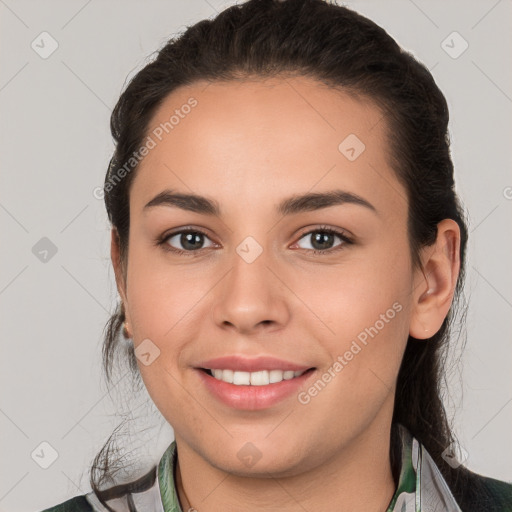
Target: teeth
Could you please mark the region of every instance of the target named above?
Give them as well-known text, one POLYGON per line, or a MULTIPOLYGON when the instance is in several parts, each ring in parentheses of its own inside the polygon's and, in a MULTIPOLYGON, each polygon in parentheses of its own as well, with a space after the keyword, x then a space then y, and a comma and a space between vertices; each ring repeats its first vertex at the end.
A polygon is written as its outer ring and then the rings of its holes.
POLYGON ((275 383, 279 382, 283 380, 283 374, 284 372, 280 370, 271 370, 269 373, 269 382, 271 383, 275 383))
POLYGON ((223 380, 229 383, 233 383, 234 377, 234 372, 231 370, 225 369, 227 370, 217 370, 220 374, 220 375, 215 377, 223 380))
MULTIPOLYGON (((246 372, 241 372, 235 371, 233 375, 233 384, 238 385, 250 385, 250 373, 246 372)), ((223 369, 222 371, 221 380, 223 377, 223 369)))
POLYGON ((254 386, 268 385, 270 383, 269 378, 269 372, 265 370, 261 371, 255 372, 250 372, 250 384, 254 386))
POLYGON ((224 370, 218 369, 211 370, 213 377, 219 380, 237 385, 244 385, 261 386, 280 382, 283 380, 289 380, 302 375, 305 371, 299 371, 265 370, 253 372, 235 371, 227 369, 224 370))

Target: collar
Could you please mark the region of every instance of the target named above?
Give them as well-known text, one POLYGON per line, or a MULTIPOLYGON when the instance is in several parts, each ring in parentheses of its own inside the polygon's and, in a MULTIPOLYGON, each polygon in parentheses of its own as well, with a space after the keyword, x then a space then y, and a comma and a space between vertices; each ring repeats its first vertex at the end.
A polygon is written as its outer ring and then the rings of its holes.
MULTIPOLYGON (((399 431, 401 442, 401 464, 398 485, 386 512, 435 512, 441 510, 445 512, 462 512, 435 462, 421 443, 413 437, 407 428, 400 424, 395 424, 399 431)), ((174 440, 163 454, 157 468, 157 476, 152 487, 145 492, 131 494, 136 510, 156 512, 182 512, 177 494, 174 476, 177 454, 177 446, 174 440)), ((106 508, 101 505, 93 493, 89 493, 86 497, 93 507, 94 512, 108 512, 106 508)), ((133 509, 128 508, 126 502, 122 503, 115 500, 115 510, 128 512, 133 509)))
POLYGON ((404 425, 396 424, 399 430, 401 442, 401 468, 397 488, 386 512, 435 512, 441 510, 448 512, 462 512, 435 462, 425 448, 409 431, 404 425))

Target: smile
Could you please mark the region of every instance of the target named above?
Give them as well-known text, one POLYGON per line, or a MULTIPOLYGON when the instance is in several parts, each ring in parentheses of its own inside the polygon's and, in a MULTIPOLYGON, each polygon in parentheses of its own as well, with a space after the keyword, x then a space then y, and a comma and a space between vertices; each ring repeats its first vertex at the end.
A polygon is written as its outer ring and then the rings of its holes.
POLYGON ((301 371, 281 370, 277 369, 271 370, 264 370, 252 372, 240 371, 235 371, 228 369, 218 369, 206 370, 208 373, 216 379, 231 384, 239 386, 263 386, 275 383, 278 383, 284 380, 290 380, 297 377, 299 377, 307 370, 301 371))
POLYGON ((295 396, 318 373, 314 367, 304 370, 260 370, 251 372, 227 369, 216 369, 196 368, 195 372, 202 384, 212 397, 230 408, 251 411, 267 409, 295 396))

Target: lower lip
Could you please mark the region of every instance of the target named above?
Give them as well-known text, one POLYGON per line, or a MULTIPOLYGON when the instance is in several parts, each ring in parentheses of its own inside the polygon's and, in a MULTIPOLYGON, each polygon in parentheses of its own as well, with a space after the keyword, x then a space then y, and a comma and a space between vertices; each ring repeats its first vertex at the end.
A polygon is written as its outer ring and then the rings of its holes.
POLYGON ((299 389, 315 372, 315 370, 309 370, 300 376, 287 380, 262 386, 242 385, 235 385, 217 379, 200 369, 196 369, 202 381, 210 392, 218 399, 225 404, 236 409, 253 410, 261 410, 272 406, 293 394, 297 394, 299 389))

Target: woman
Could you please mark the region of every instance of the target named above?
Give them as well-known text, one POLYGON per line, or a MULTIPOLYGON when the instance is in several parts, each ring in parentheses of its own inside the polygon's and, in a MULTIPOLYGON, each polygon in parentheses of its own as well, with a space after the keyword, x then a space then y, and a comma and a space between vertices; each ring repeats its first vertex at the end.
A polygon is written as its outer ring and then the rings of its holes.
POLYGON ((111 116, 116 148, 104 183, 105 203, 112 226, 111 256, 121 301, 108 326, 104 352, 107 377, 123 334, 130 344, 130 364, 176 435, 157 467, 134 482, 104 489, 109 476, 108 442, 94 462, 90 480, 94 491, 47 510, 214 511, 247 510, 503 511, 512 510, 512 484, 472 473, 461 464, 440 395, 443 349, 450 340, 450 326, 463 285, 467 227, 455 192, 447 132, 448 104, 426 68, 402 50, 383 29, 349 9, 319 0, 252 0, 195 25, 169 44, 127 85, 111 116))

